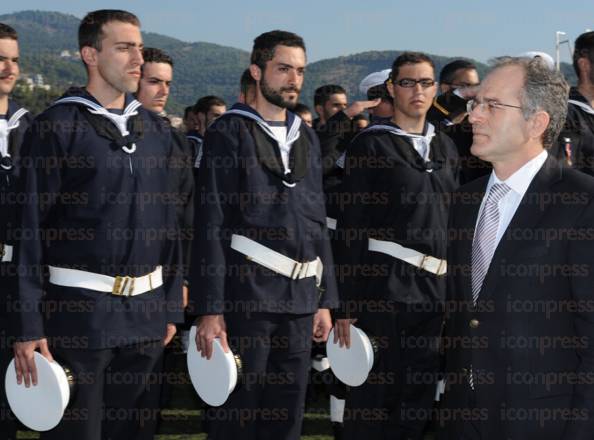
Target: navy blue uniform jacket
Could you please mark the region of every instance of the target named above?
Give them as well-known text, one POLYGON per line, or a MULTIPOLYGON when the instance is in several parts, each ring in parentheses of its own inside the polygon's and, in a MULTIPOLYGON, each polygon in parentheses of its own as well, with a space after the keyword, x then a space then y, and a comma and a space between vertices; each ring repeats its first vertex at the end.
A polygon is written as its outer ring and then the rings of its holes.
POLYGON ((342 304, 340 315, 355 318, 362 313, 393 309, 394 303, 411 304, 440 304, 445 298, 445 278, 418 268, 386 254, 368 250, 369 238, 393 242, 439 259, 445 259, 449 197, 457 187, 458 155, 452 140, 442 133, 437 132, 430 142, 430 162, 424 162, 409 138, 393 134, 390 130, 398 128, 390 122, 375 126, 371 126, 357 135, 348 149, 345 164, 345 174, 341 190, 336 236, 336 252, 338 279, 342 304), (426 170, 432 167, 432 173, 426 170))
MULTIPOLYGON (((163 338, 167 322, 182 322, 181 297, 182 274, 180 270, 181 256, 176 216, 177 196, 171 193, 171 159, 175 149, 170 130, 158 116, 140 107, 137 115, 128 120, 129 137, 123 140, 113 136, 114 123, 101 116, 92 118, 88 108, 80 104, 69 103, 52 106, 35 119, 25 138, 23 153, 32 164, 24 173, 23 190, 27 200, 23 210, 23 238, 20 242, 19 264, 23 271, 20 275, 21 324, 18 334, 22 339, 54 338, 55 343, 68 348, 107 348, 163 338), (81 288, 61 287, 44 282, 46 265, 78 269, 113 276, 142 276, 162 264, 164 272, 164 285, 150 292, 128 298, 81 288), (135 153, 126 154, 120 146, 133 143, 137 146, 135 153)), ((98 104, 96 100, 83 89, 72 89, 67 95, 82 97, 98 104)))
MULTIPOLYGON (((321 154, 318 139, 310 128, 301 123, 299 139, 293 144, 291 152, 292 183, 283 182, 279 146, 249 117, 227 113, 215 121, 208 129, 205 137, 203 161, 200 172, 195 221, 195 238, 192 251, 191 296, 197 315, 234 312, 264 312, 302 314, 313 313, 319 308, 334 308, 337 304, 337 294, 333 270, 333 261, 325 223, 326 216, 322 186, 321 154), (323 282, 319 290, 313 277, 294 281, 247 260, 244 255, 230 248, 232 234, 243 235, 297 261, 313 261, 319 256, 324 264, 323 282)), ((237 103, 233 108, 247 112, 256 117, 261 117, 250 107, 237 103)), ((288 127, 292 126, 295 116, 288 111, 288 127)))

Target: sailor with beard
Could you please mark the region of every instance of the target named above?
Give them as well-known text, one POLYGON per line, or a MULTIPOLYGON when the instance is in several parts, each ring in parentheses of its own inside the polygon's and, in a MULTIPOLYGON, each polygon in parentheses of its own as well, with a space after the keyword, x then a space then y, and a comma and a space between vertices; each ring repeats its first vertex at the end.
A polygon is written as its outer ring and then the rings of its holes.
MULTIPOLYGON (((13 90, 19 75, 19 57, 18 36, 15 30, 6 24, 0 23, 0 339, 0 372, 5 372, 12 356, 11 340, 13 336, 13 320, 14 314, 10 313, 15 304, 17 284, 15 257, 14 251, 18 234, 17 178, 20 172, 19 159, 21 146, 24 134, 31 122, 32 117, 28 111, 9 98, 13 90)), ((5 401, 4 380, 0 380, 0 431, 7 440, 16 439, 16 426, 5 401)))
POLYGON ((19 242, 19 266, 24 269, 19 279, 21 321, 15 351, 17 382, 37 386, 37 373, 34 353, 36 349, 49 360, 55 359, 72 370, 77 383, 66 414, 57 427, 41 434, 41 439, 153 439, 157 410, 146 388, 166 345, 174 335, 176 322, 183 322, 182 299, 182 272, 174 270, 181 258, 175 207, 167 195, 171 185, 169 163, 175 149, 170 130, 158 115, 145 109, 131 94, 137 91, 143 60, 139 18, 126 11, 100 10, 86 14, 79 27, 79 47, 88 75, 87 87, 71 89, 35 120, 26 134, 22 157, 33 165, 24 170, 24 192, 27 202, 23 208, 22 227, 30 233, 19 242), (44 282, 41 274, 50 275, 44 282))
POLYGON ((457 186, 457 151, 451 140, 426 121, 426 116, 436 92, 433 61, 423 53, 405 52, 394 61, 387 87, 394 103, 394 114, 391 121, 374 124, 357 135, 347 151, 342 192, 360 202, 349 202, 345 199, 337 220, 336 249, 341 307, 336 325, 337 343, 350 346, 349 324, 354 323, 369 335, 379 338, 377 362, 363 386, 351 388, 347 396, 344 435, 346 439, 377 439, 418 440, 423 438, 423 431, 431 411, 438 377, 438 344, 443 315, 441 311, 445 295, 446 251, 448 196, 457 186))
POLYGON ((237 104, 208 128, 205 139, 204 166, 197 185, 204 191, 198 197, 190 286, 190 299, 199 315, 196 345, 204 357, 211 358, 213 338, 219 338, 224 349, 230 348, 242 357, 246 379, 221 408, 208 409, 207 414, 210 424, 209 439, 299 439, 310 360, 311 340, 322 341, 327 338, 331 325, 329 309, 337 306, 337 293, 332 269, 333 263, 326 227, 319 142, 312 130, 289 110, 296 105, 303 80, 306 60, 304 41, 296 34, 277 30, 265 33, 255 39, 251 59, 250 72, 256 83, 256 96, 251 105, 237 104))

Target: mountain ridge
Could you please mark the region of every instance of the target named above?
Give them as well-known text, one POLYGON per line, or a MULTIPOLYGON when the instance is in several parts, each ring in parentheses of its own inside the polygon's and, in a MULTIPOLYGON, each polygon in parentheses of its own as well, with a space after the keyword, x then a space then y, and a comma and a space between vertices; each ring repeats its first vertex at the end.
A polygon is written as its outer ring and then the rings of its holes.
MULTIPOLYGON (((239 89, 239 78, 249 63, 249 52, 240 49, 206 42, 188 42, 154 32, 143 32, 145 47, 157 47, 167 52, 174 60, 174 80, 167 110, 171 113, 181 114, 185 106, 192 105, 201 96, 212 94, 221 96, 230 104, 236 101, 239 89)), ((83 85, 86 79, 83 65, 77 56, 66 56, 65 51, 75 55, 78 50, 77 32, 80 19, 74 15, 51 11, 27 10, 0 15, 0 21, 13 26, 19 34, 22 63, 22 72, 26 75, 43 75, 44 83, 51 86, 51 92, 45 91, 46 98, 50 99, 71 85, 83 85)), ((376 51, 373 50, 316 61, 308 65, 301 97, 303 103, 312 106, 314 88, 327 83, 341 84, 347 90, 350 99, 362 99, 358 87, 360 80, 369 73, 390 67, 394 58, 404 50, 376 51)), ((451 57, 429 54, 435 63, 437 72, 450 61, 459 57, 451 57)), ((562 63, 562 70, 570 82, 575 83, 575 75, 570 64, 562 63)), ((473 60, 477 66, 481 78, 488 69, 486 64, 473 60)), ((43 106, 43 101, 34 105, 43 106)))

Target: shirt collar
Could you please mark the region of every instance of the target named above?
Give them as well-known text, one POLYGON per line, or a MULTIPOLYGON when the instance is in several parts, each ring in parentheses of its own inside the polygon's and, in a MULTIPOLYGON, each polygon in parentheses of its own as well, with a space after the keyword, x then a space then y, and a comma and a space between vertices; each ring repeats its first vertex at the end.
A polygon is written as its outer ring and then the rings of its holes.
POLYGON ((542 167, 548 156, 548 152, 545 150, 529 161, 504 181, 500 180, 496 175, 494 171, 492 171, 487 188, 487 193, 493 185, 497 183, 499 184, 504 183, 510 187, 512 191, 513 191, 522 198, 527 190, 534 177, 542 167))

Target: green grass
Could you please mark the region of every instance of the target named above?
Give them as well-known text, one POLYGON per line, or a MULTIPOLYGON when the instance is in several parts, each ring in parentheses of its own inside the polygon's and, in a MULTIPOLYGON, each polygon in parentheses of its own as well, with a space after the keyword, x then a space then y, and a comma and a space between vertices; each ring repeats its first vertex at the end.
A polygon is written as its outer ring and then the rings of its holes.
MULTIPOLYGON (((202 429, 202 416, 201 403, 188 379, 185 384, 175 385, 171 387, 169 399, 162 411, 162 421, 158 431, 157 440, 206 440, 206 435, 202 429)), ((312 412, 306 413, 303 428, 302 440, 333 440, 331 426, 328 413, 323 413, 328 406, 327 396, 317 395, 307 400, 311 408, 317 408, 312 412)), ((172 363, 171 367, 174 372, 186 371, 185 356, 177 355, 170 359, 172 363)), ((27 431, 19 431, 17 438, 21 440, 39 439, 38 433, 27 431)))

